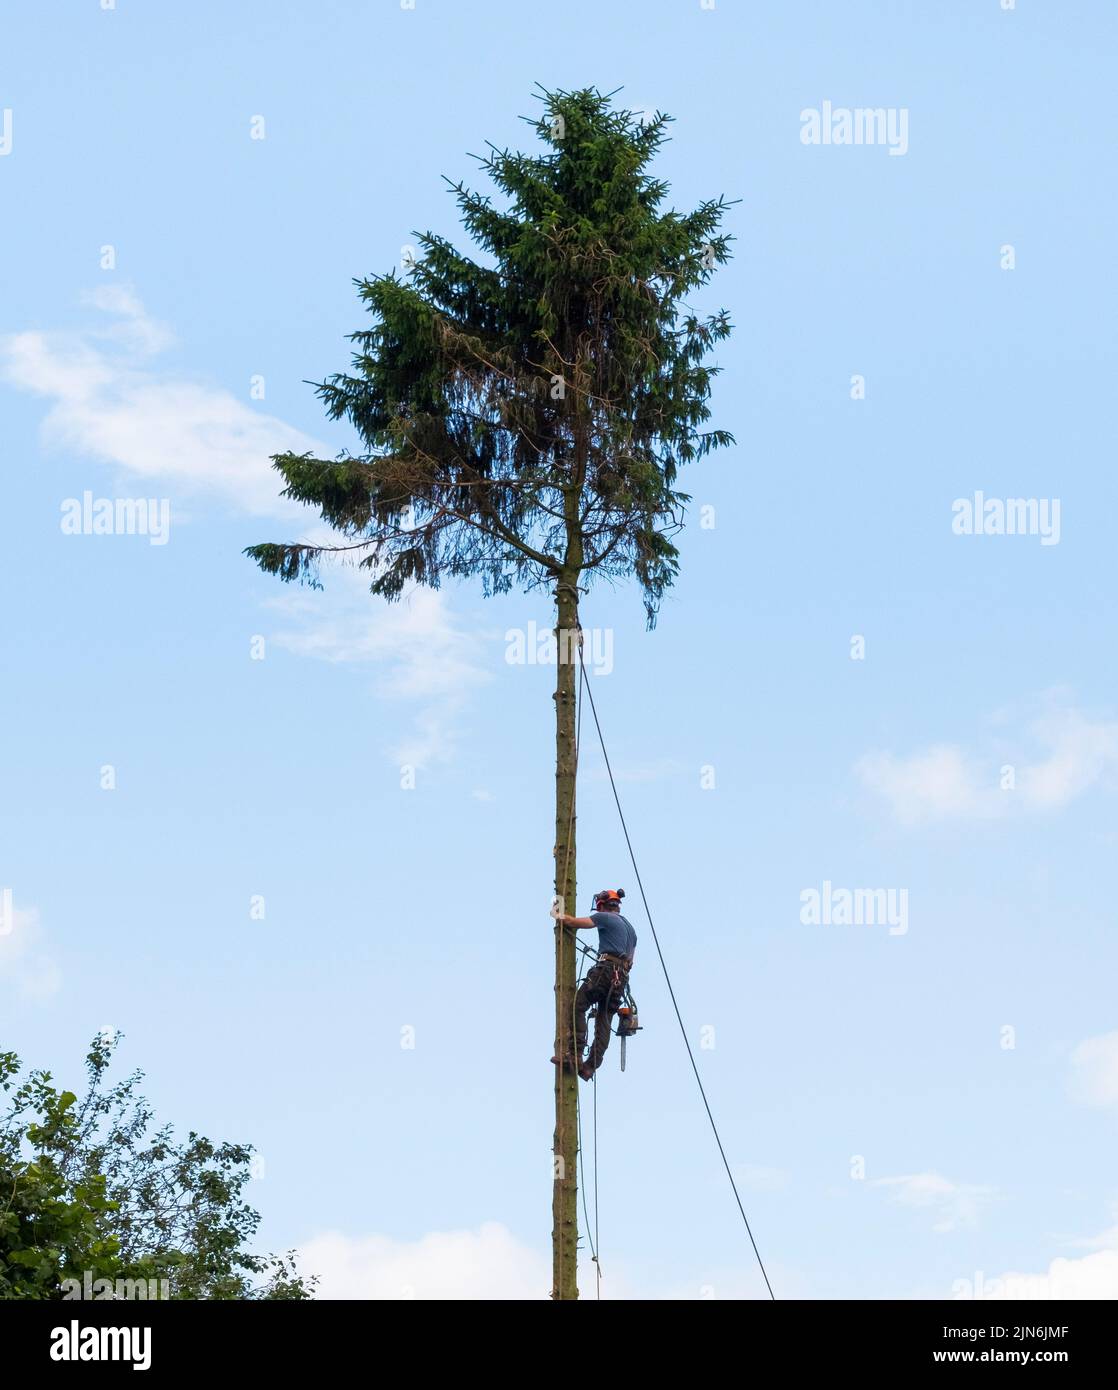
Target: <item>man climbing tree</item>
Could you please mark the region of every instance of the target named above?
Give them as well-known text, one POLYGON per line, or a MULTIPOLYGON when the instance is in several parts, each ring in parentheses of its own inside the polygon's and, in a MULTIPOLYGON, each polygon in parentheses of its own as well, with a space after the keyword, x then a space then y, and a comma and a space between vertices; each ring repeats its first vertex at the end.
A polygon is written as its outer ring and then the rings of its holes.
MULTIPOLYGON (((699 318, 685 301, 728 257, 728 238, 718 232, 727 204, 719 197, 686 214, 660 210, 668 188, 647 169, 666 137, 667 115, 644 121, 592 90, 542 92, 543 114, 531 123, 545 149, 532 155, 494 149, 480 165, 503 196, 504 207, 458 183, 451 185, 467 230, 488 258, 480 264, 434 233, 416 234, 420 253, 402 279, 393 274, 356 282, 374 323, 354 335, 352 371, 332 376, 317 388, 331 419, 348 419, 360 437, 361 453, 328 460, 288 453, 274 457, 288 497, 313 505, 338 535, 337 545, 261 543, 247 552, 270 574, 317 583, 321 558, 345 550, 369 571, 371 593, 393 600, 413 586, 476 574, 486 594, 506 593, 515 584, 549 587, 557 609, 555 892, 563 904, 576 902, 575 803, 576 681, 580 597, 595 578, 636 576, 651 627, 660 598, 678 570, 674 541, 688 497, 675 489, 678 466, 733 441, 724 430, 703 430, 714 367, 704 364, 709 348, 731 331, 725 310, 699 318)), ((577 1076, 555 1068, 554 1299, 577 1299, 577 1076)), ((576 971, 574 932, 556 922, 556 1055, 571 1051, 576 971)))
MULTIPOLYGON (((589 1080, 600 1066, 609 1043, 612 1021, 624 1002, 635 951, 637 935, 630 922, 620 914, 624 890, 606 890, 595 895, 595 909, 587 919, 558 913, 560 925, 575 930, 597 928, 599 935, 598 957, 580 986, 575 998, 575 1028, 574 1051, 562 1058, 563 1063, 585 1080, 589 1080), (595 1008, 595 1036, 589 1057, 583 1062, 582 1056, 586 1043, 588 1009, 595 1008)), ((554 1064, 560 1064, 560 1055, 551 1057, 554 1064)))

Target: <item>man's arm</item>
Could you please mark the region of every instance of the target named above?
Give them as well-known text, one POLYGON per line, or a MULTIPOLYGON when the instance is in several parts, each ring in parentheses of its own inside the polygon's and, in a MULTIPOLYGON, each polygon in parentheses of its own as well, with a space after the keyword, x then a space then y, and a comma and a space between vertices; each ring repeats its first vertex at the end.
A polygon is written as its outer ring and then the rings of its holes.
POLYGON ((564 914, 560 914, 556 918, 562 925, 576 929, 583 929, 592 928, 596 925, 589 917, 576 917, 564 914))

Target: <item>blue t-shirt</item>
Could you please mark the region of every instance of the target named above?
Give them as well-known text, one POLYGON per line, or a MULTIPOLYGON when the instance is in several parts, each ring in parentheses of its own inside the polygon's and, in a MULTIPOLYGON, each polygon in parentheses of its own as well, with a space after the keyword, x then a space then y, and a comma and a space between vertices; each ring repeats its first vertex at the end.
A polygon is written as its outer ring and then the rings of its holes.
POLYGON ((637 934, 629 921, 618 913, 602 911, 595 911, 590 914, 590 919, 599 932, 599 953, 633 958, 637 939, 637 934))

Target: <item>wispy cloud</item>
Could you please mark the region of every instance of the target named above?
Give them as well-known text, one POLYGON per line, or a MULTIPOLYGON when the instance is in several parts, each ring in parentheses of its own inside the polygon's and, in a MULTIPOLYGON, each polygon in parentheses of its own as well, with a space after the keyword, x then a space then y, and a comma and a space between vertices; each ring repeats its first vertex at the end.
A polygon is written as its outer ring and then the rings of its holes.
POLYGON ((1116 1223, 1095 1236, 1072 1239, 1064 1242, 1070 1246, 1095 1250, 1110 1250, 1118 1252, 1118 1203, 1112 1202, 1109 1206, 1109 1215, 1116 1223))
POLYGON ((984 1287, 976 1296, 983 1301, 1001 1301, 1065 1299, 1070 1300, 1118 1300, 1118 1251, 1106 1250, 1077 1259, 1059 1258, 1053 1260, 1044 1274, 1031 1274, 1008 1272, 990 1280, 984 1280, 984 1287))
POLYGON ((42 428, 45 445, 111 464, 123 472, 129 485, 156 484, 182 499, 213 497, 240 512, 296 518, 302 510, 277 496, 281 485, 270 463, 271 453, 322 449, 313 439, 219 386, 162 368, 157 358, 174 341, 171 331, 150 317, 132 287, 113 285, 85 294, 83 301, 97 316, 92 327, 55 331, 28 330, 0 337, 0 375, 11 385, 49 400, 42 428))
POLYGON ((61 972, 47 942, 37 909, 14 907, 10 920, 4 920, 0 936, 0 984, 9 987, 22 1001, 41 1002, 56 994, 61 986, 61 972))
POLYGON ((491 678, 480 657, 477 637, 463 629, 442 592, 416 586, 393 604, 369 595, 367 573, 356 568, 331 565, 324 590, 285 592, 267 602, 284 624, 271 637, 275 644, 300 656, 332 662, 370 665, 375 670, 374 687, 379 695, 407 703, 411 710, 409 731, 388 750, 395 763, 423 767, 449 759, 454 753, 460 719, 472 692, 491 678))
POLYGON ((1081 1103, 1098 1108, 1118 1108, 1118 1031, 1083 1040, 1071 1054, 1071 1089, 1073 1097, 1081 1103))
POLYGON ((995 1196, 996 1190, 989 1187, 956 1183, 934 1172, 922 1173, 877 1179, 871 1182, 872 1186, 884 1189, 893 1203, 907 1207, 927 1210, 933 1217, 933 1231, 944 1233, 975 1224, 981 1211, 995 1196))
POLYGON ((541 1253, 521 1243, 501 1223, 485 1223, 477 1229, 430 1233, 410 1242, 379 1235, 351 1237, 335 1232, 320 1235, 299 1249, 299 1265, 306 1273, 319 1275, 318 1297, 329 1299, 394 1300, 512 1300, 547 1299, 550 1295, 551 1266, 541 1253))
MULTIPOLYGON (((303 1273, 319 1275, 318 1296, 324 1299, 379 1300, 542 1300, 550 1298, 551 1264, 545 1250, 524 1244, 499 1222, 488 1222, 477 1228, 430 1233, 409 1241, 378 1235, 354 1237, 333 1230, 313 1238, 298 1250, 298 1264, 303 1273)), ((662 1299, 667 1300, 764 1299, 765 1288, 758 1275, 735 1268, 703 1271, 689 1281, 677 1270, 670 1285, 663 1285, 643 1267, 618 1257, 611 1261, 601 1283, 602 1300, 662 1299)), ((597 1271, 588 1258, 580 1259, 579 1282, 583 1297, 593 1297, 597 1271)), ((780 1290, 799 1297, 800 1278, 782 1267, 776 1275, 780 1290)))
POLYGON ((1043 699, 1041 712, 1021 721, 1022 733, 996 750, 975 753, 955 744, 939 744, 902 756, 883 751, 867 754, 854 767, 864 787, 886 803, 901 824, 908 826, 952 819, 989 820, 1019 810, 1032 813, 1056 812, 1095 786, 1112 782, 1118 769, 1118 722, 1091 719, 1080 710, 1052 696, 1043 699))
POLYGON ((865 755, 856 765, 855 771, 866 788, 887 802, 902 824, 908 825, 954 817, 986 817, 1001 813, 997 789, 981 783, 977 769, 968 762, 962 750, 954 745, 938 745, 900 758, 887 752, 865 755))
POLYGON ((1047 757, 1022 769, 1019 780, 1022 798, 1029 807, 1040 810, 1059 809, 1097 784, 1111 780, 1118 767, 1118 722, 1092 721, 1075 708, 1056 708, 1032 724, 1034 736, 1049 749, 1047 757))
MULTIPOLYGON (((172 493, 173 501, 210 499, 235 512, 282 518, 293 539, 337 541, 331 533, 305 534, 306 509, 279 497, 280 484, 269 456, 285 450, 327 453, 323 445, 223 388, 165 369, 158 359, 175 340, 169 329, 152 318, 131 286, 110 285, 84 295, 83 303, 95 313, 92 326, 62 331, 28 331, 0 337, 0 378, 50 402, 42 425, 45 443, 111 464, 124 474, 127 486, 155 485, 172 493)), ((272 640, 299 655, 334 662, 365 663, 374 668, 376 693, 413 704, 408 733, 389 750, 396 763, 424 767, 453 756, 459 717, 471 690, 489 677, 443 595, 418 587, 394 605, 369 597, 369 572, 334 562, 328 592, 286 591, 270 604, 284 622, 272 640)))
POLYGON ((734 1168, 734 1176, 738 1186, 760 1193, 769 1193, 783 1190, 787 1187, 790 1179, 788 1172, 780 1168, 751 1165, 739 1165, 734 1168))
MULTIPOLYGON (((1006 1272, 992 1277, 979 1270, 971 1276, 952 1281, 952 1297, 985 1301, 1008 1301, 1066 1299, 1085 1300, 1118 1298, 1118 1226, 1113 1226, 1098 1236, 1064 1241, 1067 1246, 1089 1249, 1097 1253, 1078 1258, 1058 1257, 1052 1260, 1044 1273, 1006 1272)), ((1113 1207, 1111 1215, 1118 1214, 1113 1207)))

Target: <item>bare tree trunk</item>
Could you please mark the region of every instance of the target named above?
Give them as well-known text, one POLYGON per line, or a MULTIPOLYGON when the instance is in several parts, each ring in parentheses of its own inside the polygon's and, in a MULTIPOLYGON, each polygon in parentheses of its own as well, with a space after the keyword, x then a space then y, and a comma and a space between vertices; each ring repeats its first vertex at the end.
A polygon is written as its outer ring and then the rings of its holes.
MULTIPOLYGON (((555 891, 565 913, 577 914, 576 836, 575 831, 576 775, 576 675, 578 616, 577 574, 568 582, 564 576, 557 589, 556 776, 555 891)), ((553 1215, 553 1299, 577 1299, 577 1144, 578 1075, 571 1068, 555 1066, 555 1111, 553 1215)), ((561 1059, 574 1055, 573 1020, 576 974, 575 931, 556 924, 556 1056, 561 1059)))

